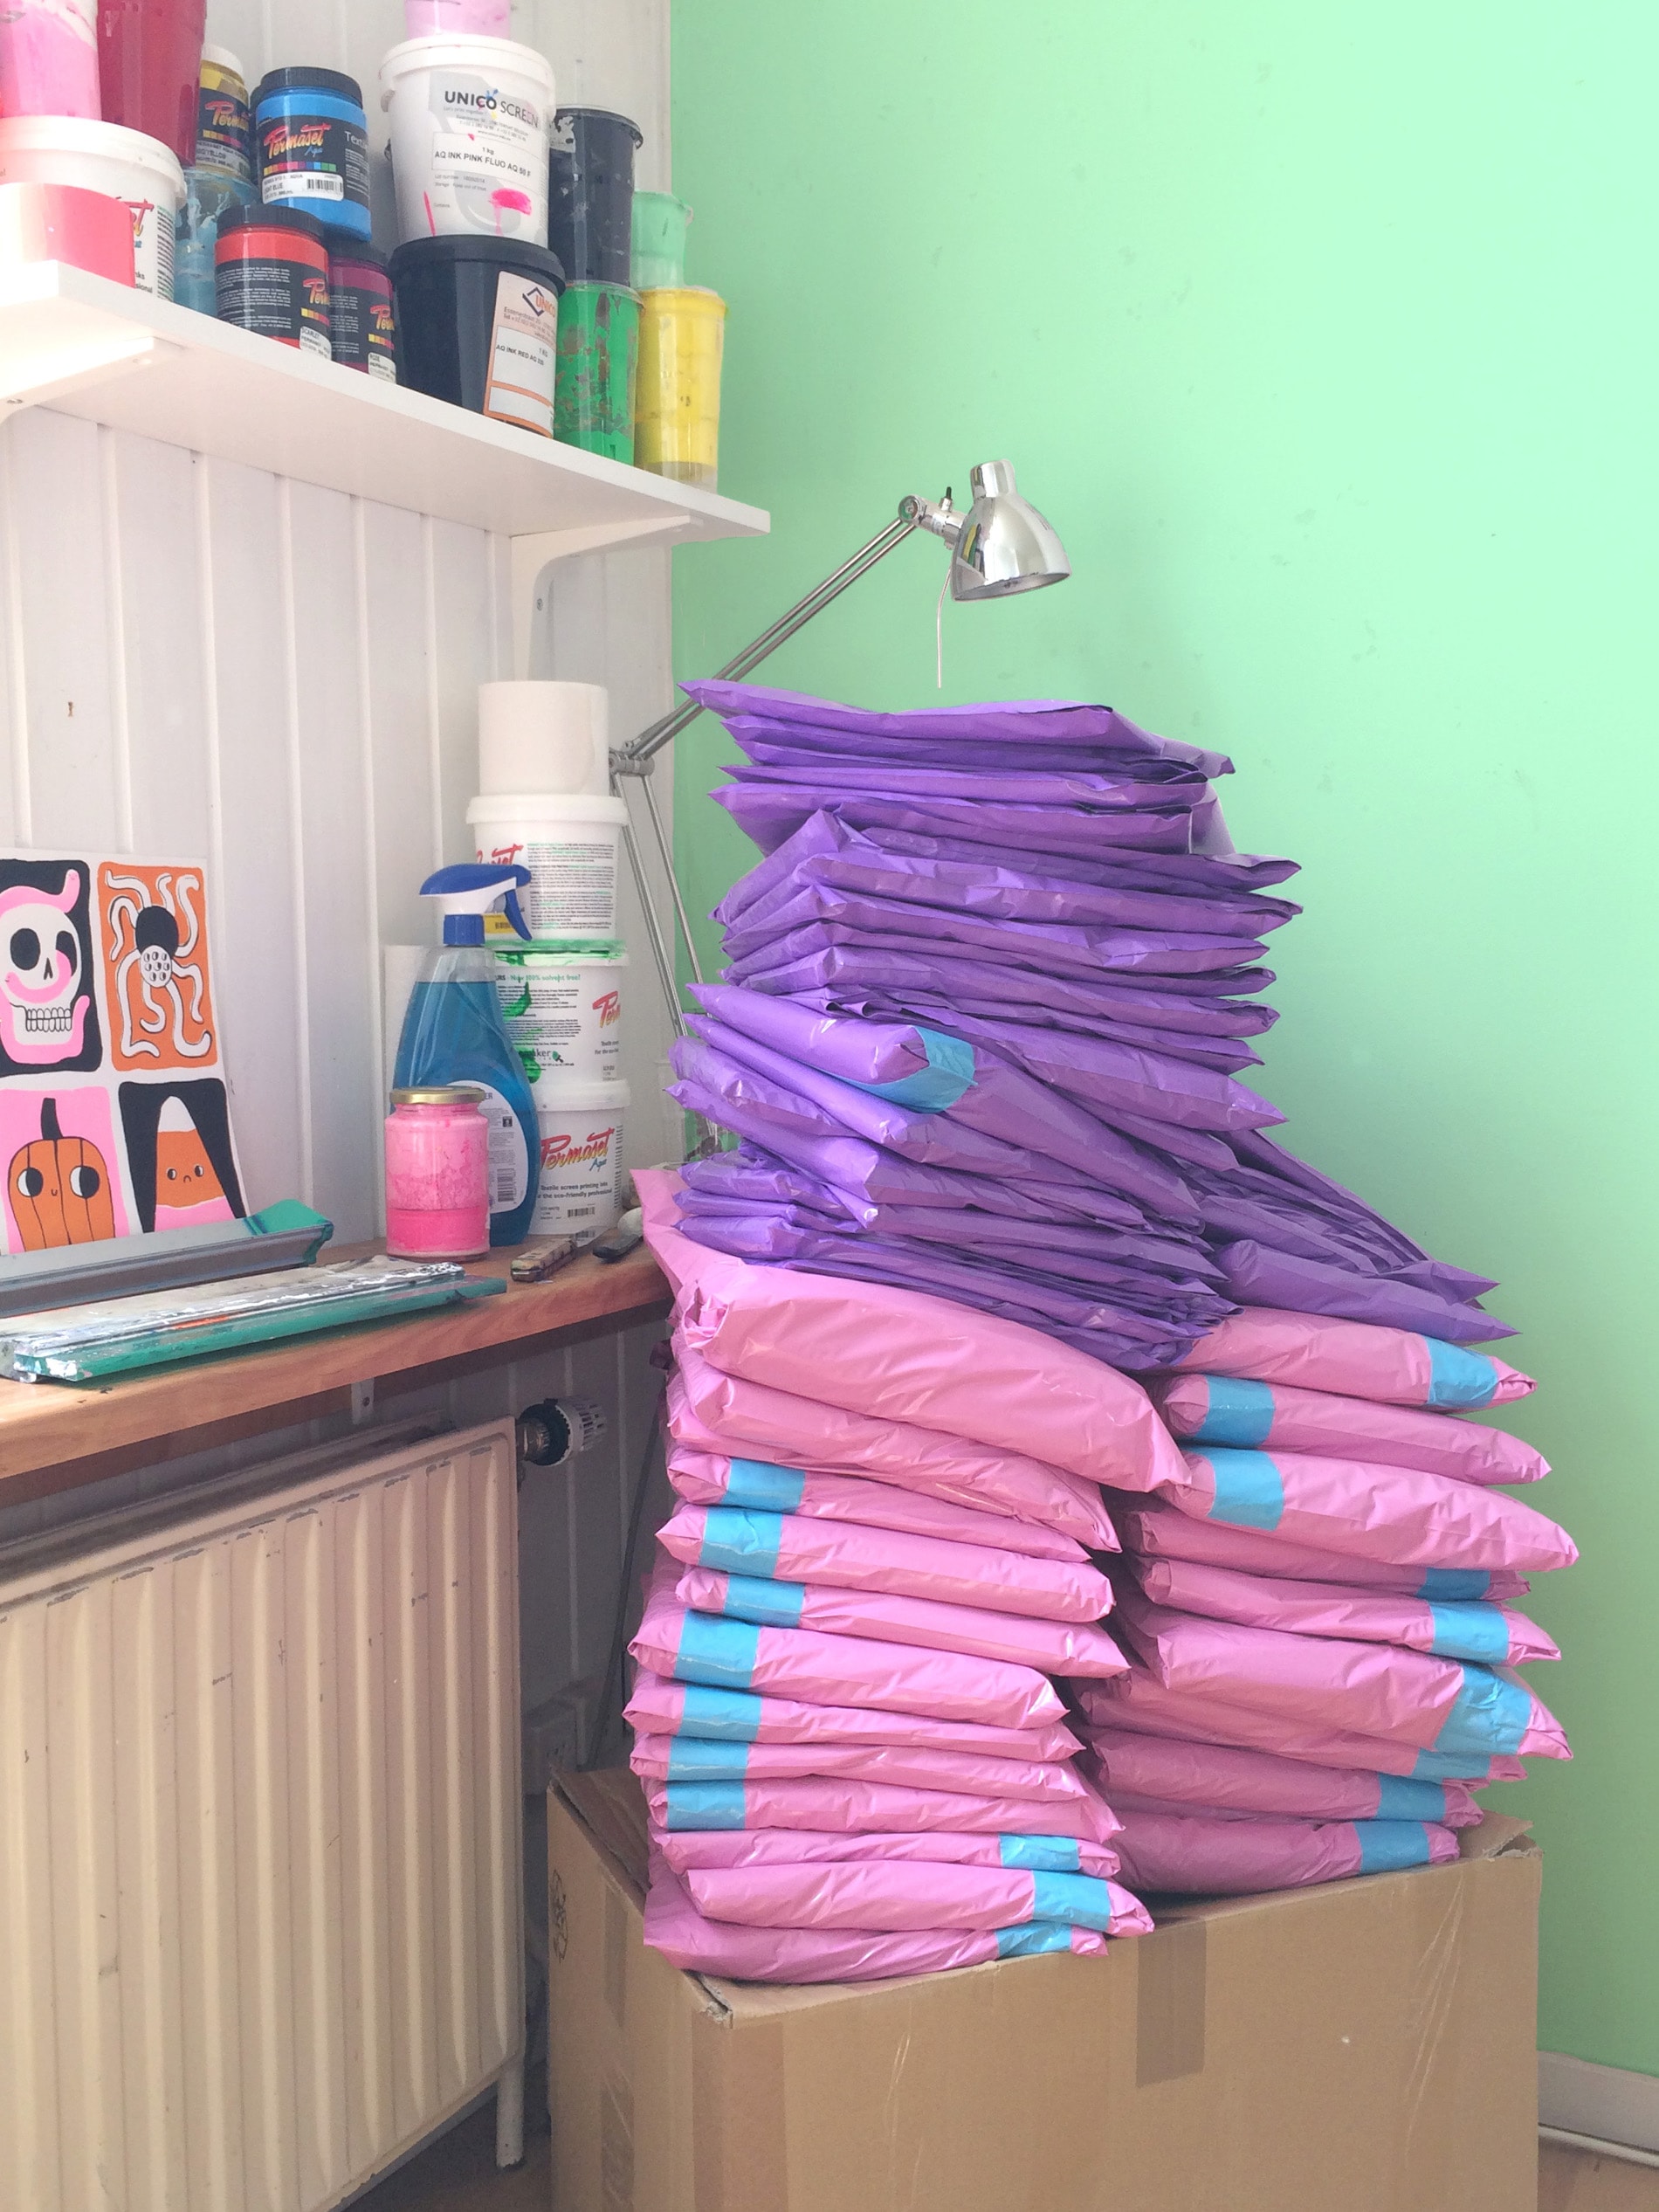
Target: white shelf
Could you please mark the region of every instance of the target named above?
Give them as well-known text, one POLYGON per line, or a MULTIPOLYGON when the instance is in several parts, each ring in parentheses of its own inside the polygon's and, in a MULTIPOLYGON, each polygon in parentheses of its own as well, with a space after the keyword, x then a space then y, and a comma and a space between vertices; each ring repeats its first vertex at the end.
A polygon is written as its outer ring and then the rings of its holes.
POLYGON ((0 274, 0 404, 10 410, 38 404, 287 477, 516 538, 514 569, 524 577, 559 556, 610 547, 763 534, 770 527, 766 511, 631 468, 333 364, 64 265, 45 263, 0 274))

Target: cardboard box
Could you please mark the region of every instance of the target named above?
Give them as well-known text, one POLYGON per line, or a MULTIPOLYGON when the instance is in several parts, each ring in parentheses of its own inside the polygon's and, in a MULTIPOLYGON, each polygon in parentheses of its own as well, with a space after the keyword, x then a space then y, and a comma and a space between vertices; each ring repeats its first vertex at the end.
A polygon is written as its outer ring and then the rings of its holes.
POLYGON ((564 1777, 549 1795, 551 2074, 555 2212, 1532 2212, 1536 2202, 1536 1920, 1541 1862, 1521 1823, 1489 1816, 1458 1864, 1290 1892, 1170 1907, 1152 1936, 1113 1944, 1103 1959, 1043 1956, 878 1984, 781 1988, 685 1975, 642 1943, 645 1815, 631 1775, 564 1777))

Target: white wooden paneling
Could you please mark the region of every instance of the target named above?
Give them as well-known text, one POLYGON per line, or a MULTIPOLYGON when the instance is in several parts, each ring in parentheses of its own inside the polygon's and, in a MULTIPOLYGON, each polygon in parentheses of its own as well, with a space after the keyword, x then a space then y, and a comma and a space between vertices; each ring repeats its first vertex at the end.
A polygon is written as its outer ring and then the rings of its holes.
MULTIPOLYGON (((378 1223, 380 944, 430 936, 416 893, 425 873, 472 853, 465 808, 476 790, 476 686, 511 670, 507 543, 462 527, 331 494, 47 411, 31 410, 0 429, 0 842, 100 842, 124 850, 199 853, 211 864, 217 983, 237 1139, 251 1202, 300 1196, 331 1213, 343 1238, 372 1235, 378 1223)), ((525 1701, 534 1705, 604 1664, 630 1498, 658 1382, 646 1367, 650 1327, 387 1402, 392 1419, 429 1407, 462 1423, 488 1419, 573 1389, 598 1400, 612 1423, 606 1443, 568 1469, 527 1472, 520 1516, 525 1701)), ((671 704, 669 556, 651 550, 568 562, 554 571, 535 672, 607 684, 618 740, 646 725, 671 704)), ((641 183, 668 185, 667 0, 536 0, 514 8, 515 29, 553 59, 562 100, 616 107, 642 123, 641 183)), ((351 70, 371 97, 379 55, 402 34, 400 0, 213 0, 209 31, 256 75, 273 63, 306 60, 351 70)), ((633 1089, 625 1154, 631 1165, 672 1156, 678 1123, 660 1096, 669 1035, 630 883, 622 916, 633 961, 625 1004, 624 1070, 633 1089)), ((341 1422, 261 1438, 0 1514, 0 1540, 320 1441, 341 1422)), ((203 2042, 232 2078, 244 2071, 251 2126, 267 2088, 224 2017, 203 2042)), ((191 2138, 204 2192, 243 2155, 238 2143, 191 2138)), ((235 1898, 209 1905, 231 1948, 235 1898)), ((374 2078, 374 2096, 393 2095, 390 2058, 374 2078)), ((658 801, 672 802, 666 762, 658 801)))
MULTIPOLYGON (((379 1224, 380 944, 429 937, 416 889, 430 868, 471 852, 465 807, 476 790, 476 686, 509 669, 509 569, 505 541, 37 410, 6 424, 0 445, 0 833, 20 843, 201 854, 211 863, 218 987, 237 1136, 251 1202, 297 1195, 328 1212, 344 1237, 371 1235, 379 1224)), ((535 672, 608 684, 619 739, 645 725, 671 702, 669 555, 650 551, 582 558, 554 569, 535 672)), ((562 99, 621 108, 645 129, 641 181, 667 183, 666 0, 536 0, 515 10, 515 27, 553 59, 562 99)), ((236 0, 211 10, 210 31, 257 75, 272 63, 305 59, 351 70, 372 98, 380 54, 402 34, 398 0, 236 0)), ((668 1029, 630 883, 622 921, 632 956, 623 1051, 633 1099, 625 1148, 630 1165, 671 1156, 678 1123, 661 1098, 668 1029)), ((658 772, 659 803, 671 804, 671 777, 658 772)))

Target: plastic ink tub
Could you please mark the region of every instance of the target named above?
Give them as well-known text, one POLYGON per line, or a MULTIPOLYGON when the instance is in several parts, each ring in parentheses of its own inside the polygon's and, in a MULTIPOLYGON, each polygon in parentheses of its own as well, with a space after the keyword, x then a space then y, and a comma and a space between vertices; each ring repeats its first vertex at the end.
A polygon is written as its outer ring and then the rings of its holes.
POLYGON ((62 116, 31 116, 0 121, 0 183, 31 183, 73 185, 123 202, 132 224, 136 287, 163 299, 172 298, 175 227, 186 195, 182 168, 166 147, 138 132, 109 123, 62 116))
POLYGON ((556 945, 518 941, 494 944, 497 989, 507 1032, 533 1087, 562 1082, 610 1084, 620 1079, 621 997, 627 954, 616 944, 556 945))
POLYGON ((110 196, 74 186, 18 183, 0 185, 0 268, 47 261, 62 261, 132 287, 134 282, 133 224, 125 205, 110 196))
POLYGON ((672 194, 637 191, 633 194, 631 231, 631 281, 634 290, 684 286, 687 234, 693 210, 672 194))
POLYGON ((630 286, 632 274, 633 161, 643 137, 637 125, 619 114, 592 108, 560 108, 554 114, 550 157, 548 246, 561 261, 569 282, 593 280, 630 286))
POLYGON ((387 1250, 394 1257, 464 1259, 481 1256, 490 1248, 489 1124, 480 1108, 484 1093, 475 1086, 457 1085, 395 1089, 384 1133, 387 1250))
POLYGON ((548 154, 554 94, 553 66, 535 50, 499 38, 452 34, 414 39, 393 48, 381 64, 382 107, 389 115, 399 235, 405 241, 429 236, 469 234, 520 239, 545 248, 547 238, 548 154))
POLYGON ((262 199, 268 204, 294 207, 314 217, 329 234, 367 243, 370 236, 368 140, 361 89, 354 78, 324 68, 291 67, 272 71, 263 79, 254 96, 254 134, 262 199))
POLYGON ((699 286, 651 290, 643 295, 634 459, 641 468, 681 482, 712 488, 717 485, 721 374, 726 303, 718 293, 699 286))
POLYGON ((390 256, 401 382, 412 389, 552 438, 559 299, 565 283, 559 262, 544 249, 519 241, 471 236, 451 236, 410 240, 390 256))
POLYGON ((96 0, 12 0, 0 13, 0 117, 50 114, 97 120, 100 115, 96 0))
POLYGON ((390 382, 397 382, 395 321, 391 287, 385 256, 368 246, 339 247, 331 253, 331 340, 334 362, 390 382))
POLYGON ((561 441, 628 464, 634 459, 636 388, 639 346, 640 295, 625 286, 595 281, 570 283, 559 301, 557 358, 554 435, 561 441))
POLYGON ((533 939, 610 940, 616 936, 621 842, 628 817, 625 804, 618 796, 499 795, 474 798, 466 811, 478 860, 525 865, 532 880, 519 894, 520 908, 533 939))
POLYGON ((217 319, 326 359, 332 357, 329 255, 322 228, 313 217, 293 209, 257 205, 228 212, 220 222, 216 250, 216 293, 217 319))
POLYGON ((210 45, 203 49, 200 65, 194 168, 249 187, 253 183, 251 114, 248 89, 240 60, 224 48, 210 45))
POLYGON ((444 33, 466 33, 507 40, 510 37, 510 0, 404 0, 406 38, 410 40, 444 33))
POLYGON ((533 1235, 599 1234, 614 1225, 619 1214, 623 1120, 630 1101, 628 1084, 621 1080, 591 1084, 574 1082, 538 1091, 536 1100, 540 1149, 540 1173, 530 1229, 533 1235))
POLYGON ((206 0, 98 0, 99 64, 102 112, 105 119, 160 141, 184 165, 195 160, 200 69, 205 38, 206 0))

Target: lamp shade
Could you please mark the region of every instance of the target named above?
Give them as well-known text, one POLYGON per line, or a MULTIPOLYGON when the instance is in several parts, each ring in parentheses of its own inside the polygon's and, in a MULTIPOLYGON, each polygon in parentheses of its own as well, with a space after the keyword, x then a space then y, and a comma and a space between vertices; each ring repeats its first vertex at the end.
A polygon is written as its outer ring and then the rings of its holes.
POLYGON ((973 506, 954 544, 950 571, 952 598, 962 602, 1008 596, 1062 581, 1070 574, 1070 563, 1059 538, 1044 517, 1016 491, 1014 466, 1005 459, 976 465, 971 475, 973 506))

